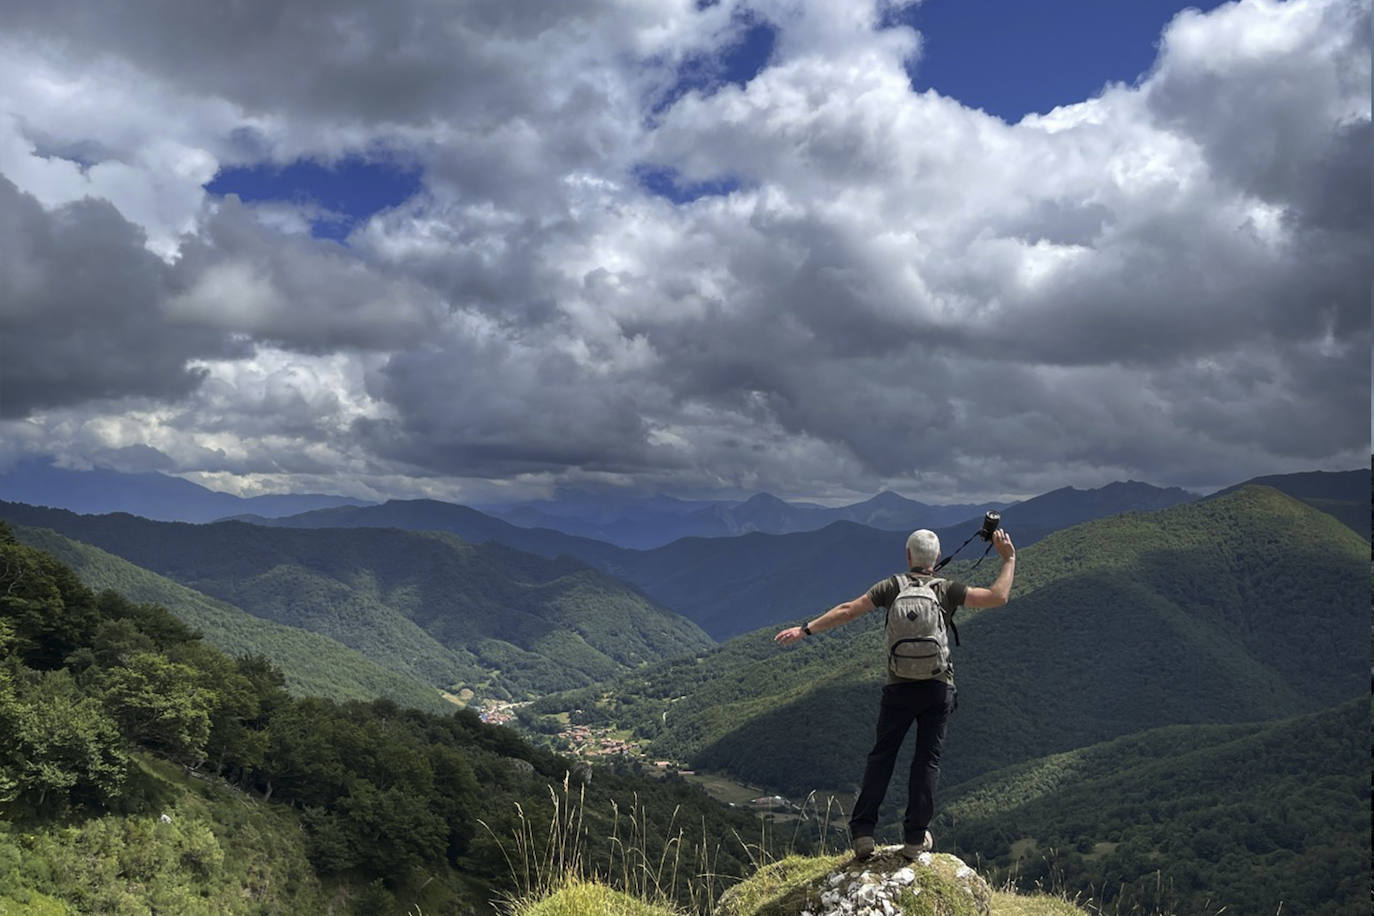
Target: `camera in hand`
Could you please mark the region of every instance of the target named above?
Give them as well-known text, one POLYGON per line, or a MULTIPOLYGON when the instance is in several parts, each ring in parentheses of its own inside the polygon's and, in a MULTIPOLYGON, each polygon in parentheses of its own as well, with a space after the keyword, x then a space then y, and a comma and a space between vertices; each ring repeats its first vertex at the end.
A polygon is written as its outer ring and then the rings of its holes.
MULTIPOLYGON (((934 565, 933 570, 937 572, 946 565, 972 541, 975 536, 989 542, 1000 525, 1000 514, 995 511, 987 511, 985 515, 980 530, 971 535, 951 554, 941 559, 934 565)), ((990 542, 989 547, 985 550, 984 557, 992 548, 990 542)), ((981 562, 981 558, 974 565, 974 569, 981 562)))

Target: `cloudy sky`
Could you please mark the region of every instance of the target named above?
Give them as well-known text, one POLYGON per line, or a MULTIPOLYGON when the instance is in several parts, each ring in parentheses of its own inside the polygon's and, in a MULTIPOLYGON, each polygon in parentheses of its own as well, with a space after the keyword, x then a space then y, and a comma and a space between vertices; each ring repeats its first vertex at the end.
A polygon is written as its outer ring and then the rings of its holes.
POLYGON ((627 486, 682 495, 753 493, 839 501, 888 488, 931 502, 1019 496, 1128 478, 1205 490, 1267 472, 1364 467, 1370 442, 1370 0, 1256 0, 1204 5, 996 0, 875 1, 513 0, 193 3, 14 0, 0 9, 0 461, 49 456, 65 466, 167 471, 245 495, 286 490, 470 500, 546 495, 558 484, 627 486))

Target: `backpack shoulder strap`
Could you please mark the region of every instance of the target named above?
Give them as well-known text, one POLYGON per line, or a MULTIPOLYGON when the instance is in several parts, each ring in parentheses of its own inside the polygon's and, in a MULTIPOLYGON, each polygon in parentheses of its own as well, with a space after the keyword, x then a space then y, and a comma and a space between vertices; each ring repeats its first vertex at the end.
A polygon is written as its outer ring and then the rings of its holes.
MULTIPOLYGON (((892 577, 896 584, 898 596, 908 586, 910 579, 908 575, 899 573, 892 577)), ((889 621, 893 604, 895 604, 896 597, 895 595, 893 601, 889 603, 885 609, 884 625, 886 627, 889 621)))
MULTIPOLYGON (((957 627, 954 621, 954 612, 945 609, 942 599, 940 603, 941 612, 945 619, 946 624, 953 636, 955 647, 960 645, 957 627)), ((936 578, 927 583, 933 588, 937 582, 948 584, 950 580, 942 578, 936 578)))

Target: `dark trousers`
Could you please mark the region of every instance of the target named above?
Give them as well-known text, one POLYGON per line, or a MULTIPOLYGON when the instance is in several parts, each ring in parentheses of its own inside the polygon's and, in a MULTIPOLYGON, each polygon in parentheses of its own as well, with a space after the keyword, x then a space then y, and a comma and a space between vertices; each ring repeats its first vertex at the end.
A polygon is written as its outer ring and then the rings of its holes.
POLYGON ((921 843, 934 811, 934 796, 938 781, 942 747, 949 717, 956 707, 956 688, 941 681, 914 681, 884 686, 878 719, 876 741, 867 759, 860 792, 854 806, 850 822, 851 836, 873 836, 881 807, 901 746, 913 722, 917 727, 916 744, 909 777, 909 796, 904 821, 904 842, 921 843))

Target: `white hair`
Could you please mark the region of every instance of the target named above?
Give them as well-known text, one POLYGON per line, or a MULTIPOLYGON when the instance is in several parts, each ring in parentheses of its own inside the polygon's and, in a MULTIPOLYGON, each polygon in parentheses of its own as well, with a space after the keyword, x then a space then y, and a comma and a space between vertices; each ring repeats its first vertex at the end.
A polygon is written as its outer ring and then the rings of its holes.
POLYGON ((906 542, 906 548, 911 568, 920 568, 927 569, 932 568, 939 558, 940 554, 940 544, 938 536, 932 531, 928 529, 920 529, 910 534, 906 542))

